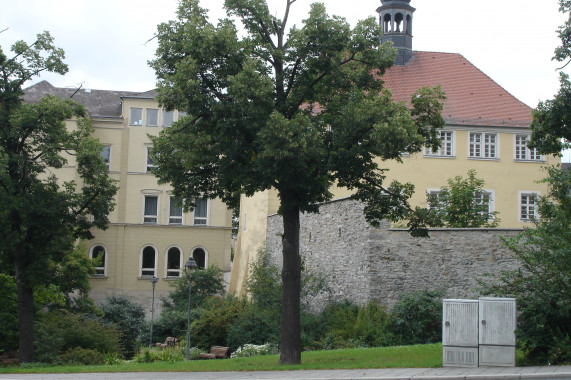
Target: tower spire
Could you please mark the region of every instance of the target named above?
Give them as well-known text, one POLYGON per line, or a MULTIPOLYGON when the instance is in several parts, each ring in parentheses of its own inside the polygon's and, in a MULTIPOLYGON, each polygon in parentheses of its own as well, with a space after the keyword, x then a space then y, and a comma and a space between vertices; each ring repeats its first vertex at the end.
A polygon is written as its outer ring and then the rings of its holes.
POLYGON ((376 10, 379 15, 379 22, 383 31, 383 35, 381 38, 381 43, 389 42, 393 42, 394 46, 398 51, 397 56, 395 61, 395 65, 407 65, 411 60, 413 56, 412 45, 412 28, 413 14, 416 9, 409 5, 411 0, 381 0, 381 6, 376 10))

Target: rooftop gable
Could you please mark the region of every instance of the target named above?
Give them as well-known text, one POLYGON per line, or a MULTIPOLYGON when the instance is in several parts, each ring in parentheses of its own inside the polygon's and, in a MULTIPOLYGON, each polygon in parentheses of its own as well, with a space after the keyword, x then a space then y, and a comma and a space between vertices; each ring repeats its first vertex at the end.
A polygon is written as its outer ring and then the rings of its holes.
POLYGON ((393 91, 393 98, 398 101, 406 101, 410 106, 410 97, 418 89, 425 86, 433 86, 440 84, 447 97, 445 101, 442 114, 447 124, 479 126, 529 127, 532 120, 530 107, 517 99, 467 60, 461 54, 416 51, 411 62, 405 66, 394 66, 388 69, 382 78, 386 87, 393 91))

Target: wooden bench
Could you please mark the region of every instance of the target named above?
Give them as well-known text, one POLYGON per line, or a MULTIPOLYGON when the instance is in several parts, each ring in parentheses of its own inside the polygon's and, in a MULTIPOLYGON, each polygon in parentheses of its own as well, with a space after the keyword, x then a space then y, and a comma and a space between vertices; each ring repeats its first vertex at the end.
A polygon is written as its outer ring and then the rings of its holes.
POLYGON ((228 358, 230 353, 230 348, 228 347, 216 346, 212 346, 209 353, 200 353, 199 356, 200 359, 221 359, 228 358))
POLYGON ((157 342, 156 345, 158 347, 164 348, 171 347, 180 346, 180 340, 177 339, 173 337, 167 337, 164 343, 157 342))

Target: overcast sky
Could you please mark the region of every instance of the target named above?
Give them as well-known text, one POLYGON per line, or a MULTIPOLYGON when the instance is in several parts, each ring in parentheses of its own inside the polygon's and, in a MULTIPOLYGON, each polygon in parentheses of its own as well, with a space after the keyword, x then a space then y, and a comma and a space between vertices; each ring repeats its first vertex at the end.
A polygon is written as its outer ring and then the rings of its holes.
MULTIPOLYGON (((46 79, 56 86, 84 87, 94 89, 145 91, 153 88, 155 84, 154 72, 147 66, 147 61, 153 59, 156 46, 155 40, 147 42, 155 33, 157 24, 175 18, 178 0, 0 0, 0 30, 9 29, 0 34, 0 45, 6 54, 11 44, 20 38, 33 43, 35 34, 45 30, 50 31, 57 45, 65 50, 70 71, 65 77, 47 74, 38 80, 46 79)), ((413 50, 460 53, 477 67, 516 97, 531 107, 535 107, 539 101, 552 98, 559 87, 557 68, 562 65, 550 60, 559 41, 555 32, 564 21, 564 15, 558 12, 558 0, 412 0, 411 5, 416 8, 413 24, 413 50)), ((358 20, 371 16, 377 17, 376 8, 381 5, 380 0, 322 0, 329 14, 344 16, 353 27, 358 20)), ((307 14, 311 0, 298 0, 293 4, 290 24, 300 24, 307 14)), ((201 6, 210 10, 212 22, 224 16, 223 0, 201 0, 201 6)), ((268 0, 270 11, 281 18, 286 0, 268 0)))

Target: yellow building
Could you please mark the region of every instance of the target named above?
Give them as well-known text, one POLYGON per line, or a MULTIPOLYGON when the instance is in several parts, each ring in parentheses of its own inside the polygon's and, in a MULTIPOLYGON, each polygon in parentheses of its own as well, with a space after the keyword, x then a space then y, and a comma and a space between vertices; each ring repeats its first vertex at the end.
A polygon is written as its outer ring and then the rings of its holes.
MULTIPOLYGON (((231 211, 218 199, 197 199, 197 206, 193 212, 185 213, 173 197, 170 186, 157 184, 157 178, 150 173, 153 163, 148 153, 152 147, 148 135, 156 135, 181 117, 180 111, 168 112, 158 107, 154 91, 140 93, 121 91, 90 90, 53 87, 50 83, 44 81, 25 89, 25 100, 33 102, 48 94, 73 99, 81 103, 88 109, 95 135, 104 146, 102 154, 109 167, 110 177, 118 181, 119 189, 115 199, 116 206, 109 218, 111 223, 106 231, 94 230, 95 239, 87 241, 87 254, 91 257, 102 257, 101 263, 92 279, 90 296, 98 303, 102 302, 108 294, 121 293, 138 302, 150 313, 152 288, 149 278, 157 277, 155 308, 160 308, 159 298, 170 291, 168 283, 180 277, 186 261, 192 255, 200 268, 217 264, 229 278, 231 259, 231 211)), ((60 180, 78 179, 72 157, 67 165, 56 173, 60 180)), ((74 127, 75 121, 68 121, 69 129, 74 127)))
MULTIPOLYGON (((559 163, 561 159, 552 156, 546 157, 527 147, 526 143, 530 135, 531 109, 510 94, 459 54, 412 51, 412 29, 414 8, 410 7, 410 0, 381 0, 382 5, 377 10, 384 35, 381 42, 392 42, 398 51, 395 64, 382 78, 386 87, 392 90, 394 101, 410 102, 411 95, 421 87, 440 85, 447 96, 442 113, 447 125, 441 132, 442 147, 436 152, 426 149, 422 152, 403 157, 404 164, 389 161, 380 163, 381 167, 388 168, 386 185, 395 179, 401 182, 409 182, 415 185, 415 194, 411 200, 413 205, 426 206, 426 194, 447 185, 447 179, 460 175, 465 178, 469 169, 476 169, 478 178, 484 179, 490 211, 499 211, 500 228, 520 228, 529 224, 528 220, 538 212, 532 198, 532 194, 545 194, 548 186, 536 182, 546 176, 543 166, 559 163)), ((271 190, 248 197, 241 196, 240 226, 229 292, 244 293, 250 264, 255 260, 258 250, 266 240, 267 216, 277 212, 279 205, 276 191, 271 190)), ((334 200, 352 195, 345 189, 334 189, 334 200)))

